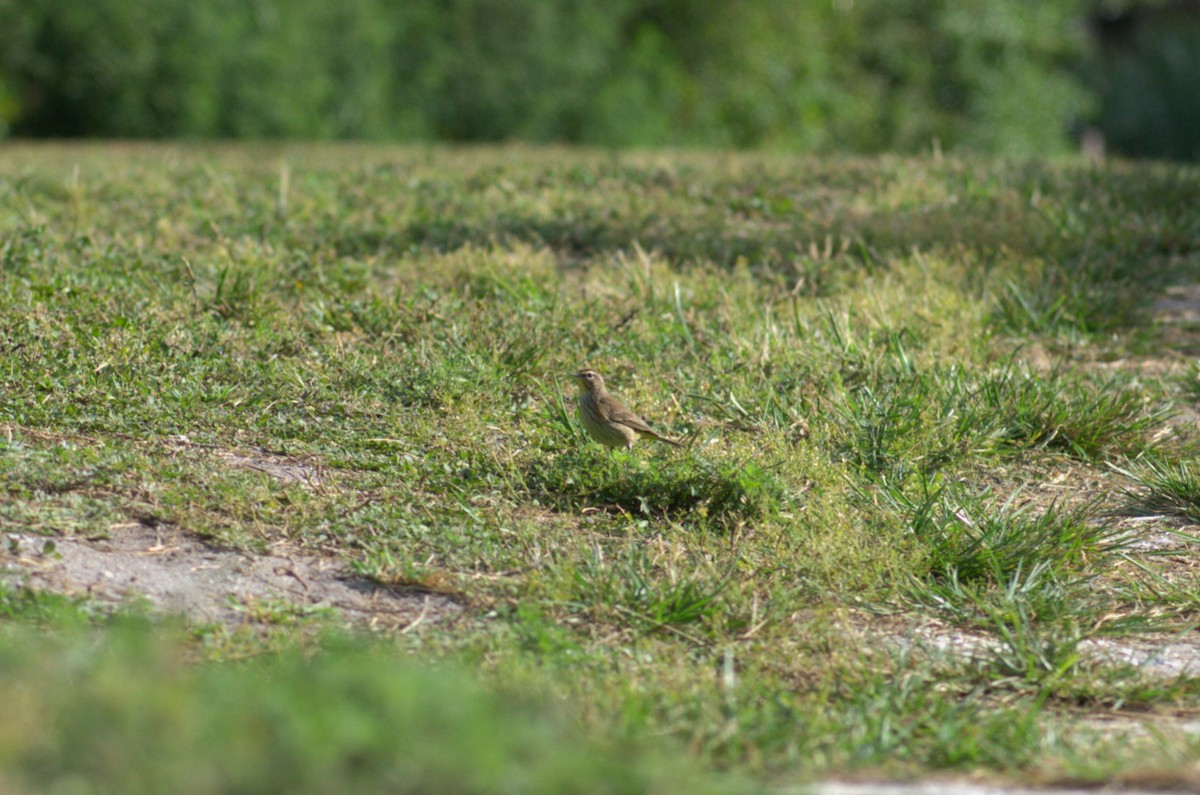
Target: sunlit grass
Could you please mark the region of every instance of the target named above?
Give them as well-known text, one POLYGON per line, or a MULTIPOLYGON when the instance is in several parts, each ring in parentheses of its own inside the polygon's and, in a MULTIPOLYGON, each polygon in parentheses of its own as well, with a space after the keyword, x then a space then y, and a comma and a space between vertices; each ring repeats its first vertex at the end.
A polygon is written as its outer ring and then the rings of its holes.
MULTIPOLYGON (((1103 682, 1141 704, 1197 704, 1192 689, 1154 690, 1080 656, 1085 639, 1190 625, 1198 601, 1190 581, 1138 558, 1109 520, 1120 467, 1141 483, 1130 498, 1143 510, 1195 519, 1190 468, 1177 458, 1196 433, 1173 419, 1194 372, 1153 379, 1119 363, 1153 353, 1155 332, 1144 318, 1158 284, 1200 280, 1194 221, 1178 203, 1200 203, 1194 172, 1149 166, 938 160, 816 160, 779 156, 502 149, 4 147, 0 159, 0 522, 49 537, 102 538, 124 520, 161 523, 250 551, 278 544, 345 558, 356 572, 391 586, 455 595, 465 617, 388 639, 419 659, 469 661, 491 687, 541 685, 571 705, 579 732, 630 740, 662 736, 707 764, 799 780, 869 767, 885 774, 987 770, 1017 777, 1042 768, 1093 779, 1113 775, 1111 746, 1072 733, 1066 709, 1073 697, 1107 710, 1103 682), (686 444, 608 451, 581 432, 564 375, 585 364, 600 370, 623 401, 686 444), (895 644, 929 624, 983 637, 993 645, 985 661, 935 660, 895 644), (285 461, 308 479, 229 463, 237 452, 285 461)), ((245 628, 198 627, 192 641, 214 668, 181 675, 180 726, 197 710, 217 727, 221 708, 201 706, 224 664, 315 640, 320 619, 269 601, 247 606, 245 628)), ((16 583, 0 602, 6 623, 47 627, 103 621, 90 602, 30 594, 16 583)), ((120 693, 117 702, 170 691, 170 679, 120 693)), ((374 666, 357 657, 342 672, 347 683, 374 666)), ((366 753, 380 779, 391 771, 377 748, 366 753)), ((305 727, 305 710, 282 719, 305 727)))

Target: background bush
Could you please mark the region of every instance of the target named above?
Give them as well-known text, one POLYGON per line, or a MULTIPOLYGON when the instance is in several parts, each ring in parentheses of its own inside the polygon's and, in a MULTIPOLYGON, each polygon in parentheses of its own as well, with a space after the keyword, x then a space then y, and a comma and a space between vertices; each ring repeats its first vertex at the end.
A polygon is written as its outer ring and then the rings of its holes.
POLYGON ((1099 112, 1095 121, 1115 150, 1133 155, 1195 160, 1200 159, 1200 2, 1171 4, 1158 3, 1142 9, 1137 13, 1130 11, 1101 20, 1099 57, 1091 81, 1099 97, 1099 112))
MULTIPOLYGON (((1088 24, 1094 5, 1087 0, 916 0, 901 5, 880 0, 848 2, 637 0, 351 0, 332 5, 314 0, 169 0, 138 4, 115 0, 0 0, 0 129, 22 136, 195 137, 485 141, 517 139, 617 146, 692 145, 810 150, 913 151, 932 145, 1009 154, 1051 153, 1072 147, 1071 131, 1087 121, 1099 124, 1117 146, 1138 154, 1195 156, 1195 123, 1184 118, 1156 137, 1144 131, 1180 103, 1142 88, 1149 82, 1176 81, 1184 92, 1195 88, 1197 31, 1159 48, 1153 24, 1142 44, 1096 59, 1097 28, 1088 24)), ((1147 3, 1109 2, 1106 19, 1118 19, 1147 3)))

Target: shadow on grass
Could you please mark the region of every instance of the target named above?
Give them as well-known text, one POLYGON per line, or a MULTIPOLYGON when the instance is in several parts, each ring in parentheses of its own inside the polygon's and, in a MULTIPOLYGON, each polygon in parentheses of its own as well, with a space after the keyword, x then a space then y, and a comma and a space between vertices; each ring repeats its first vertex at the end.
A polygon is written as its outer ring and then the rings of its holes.
POLYGON ((565 512, 592 508, 677 521, 692 526, 727 532, 741 524, 764 520, 783 505, 787 498, 785 486, 760 465, 748 462, 708 460, 688 452, 666 457, 624 451, 610 452, 589 444, 552 457, 543 457, 531 462, 524 472, 525 486, 540 502, 565 512))

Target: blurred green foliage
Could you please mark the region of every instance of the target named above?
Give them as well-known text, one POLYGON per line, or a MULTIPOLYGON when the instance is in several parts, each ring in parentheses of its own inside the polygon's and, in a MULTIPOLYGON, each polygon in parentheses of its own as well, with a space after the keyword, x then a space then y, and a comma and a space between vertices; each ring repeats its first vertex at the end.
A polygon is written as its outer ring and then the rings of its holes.
POLYGON ((190 137, 493 141, 515 138, 619 146, 767 147, 798 150, 915 151, 932 145, 1006 154, 1052 153, 1070 148, 1072 127, 1094 115, 1095 96, 1113 97, 1117 120, 1100 113, 1103 124, 1119 127, 1145 110, 1121 104, 1137 93, 1135 67, 1121 66, 1120 93, 1106 93, 1085 78, 1093 43, 1087 23, 1095 5, 1087 0, 917 0, 899 5, 882 0, 757 0, 753 3, 658 0, 348 0, 334 5, 313 0, 166 0, 140 5, 118 0, 0 0, 0 134, 7 119, 13 134, 29 136, 190 137))
POLYGON ((1200 161, 1200 4, 1192 3, 1190 15, 1185 4, 1171 5, 1160 2, 1138 14, 1130 12, 1114 15, 1101 30, 1107 44, 1100 49, 1098 66, 1093 78, 1100 100, 1096 124, 1114 150, 1132 155, 1200 161))
POLYGON ((102 634, 76 631, 50 637, 5 626, 0 634, 0 685, 7 695, 0 723, 0 763, 8 792, 165 793, 485 793, 709 793, 758 791, 715 776, 701 776, 693 765, 666 751, 591 739, 564 709, 514 688, 489 692, 454 664, 422 668, 382 645, 332 637, 320 654, 297 648, 238 664, 196 663, 193 645, 131 619, 102 634))

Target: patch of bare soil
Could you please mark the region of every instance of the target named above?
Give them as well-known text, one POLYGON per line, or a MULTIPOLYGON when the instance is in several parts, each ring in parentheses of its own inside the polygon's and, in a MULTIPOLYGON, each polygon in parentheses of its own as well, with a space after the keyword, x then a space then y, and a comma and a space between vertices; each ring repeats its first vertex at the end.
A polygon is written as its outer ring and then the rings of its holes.
POLYGON ((1038 511, 1079 509, 1090 505, 1097 513, 1091 521, 1110 526, 1126 549, 1136 553, 1177 551, 1182 555, 1192 555, 1200 546, 1200 526, 1177 517, 1161 515, 1137 515, 1130 511, 1128 495, 1145 491, 1117 469, 1064 461, 1033 464, 1033 471, 1024 473, 1021 480, 1012 479, 1005 471, 984 470, 973 475, 972 482, 977 487, 990 489, 998 503, 1008 501, 1013 508, 1038 511))
POLYGON ((250 469, 265 473, 284 483, 296 483, 306 488, 314 489, 324 484, 325 478, 321 469, 287 457, 272 455, 249 455, 229 450, 217 449, 212 454, 235 467, 250 469))
POLYGON ((184 615, 190 620, 236 624, 328 611, 346 624, 383 629, 409 629, 458 613, 461 607, 448 595, 395 591, 356 575, 339 559, 303 554, 280 547, 259 554, 216 548, 175 527, 130 523, 113 526, 107 540, 61 539, 18 533, 0 535, 0 578, 39 590, 87 597, 112 604, 143 597, 157 611, 184 615))
MULTIPOLYGON (((1079 642, 1078 651, 1085 659, 1111 665, 1133 667, 1147 675, 1169 679, 1181 676, 1200 676, 1200 640, 1182 640, 1177 637, 1146 636, 1139 638, 1104 639, 1090 639, 1079 642)), ((893 642, 902 647, 915 648, 938 654, 947 654, 966 659, 984 659, 1002 648, 1002 642, 993 637, 949 628, 934 622, 915 629, 905 637, 894 636, 893 642)))
POLYGON ((1085 655, 1112 665, 1129 665, 1148 675, 1169 678, 1183 676, 1194 677, 1200 675, 1200 641, 1171 638, 1124 638, 1120 639, 1092 639, 1081 642, 1079 649, 1085 655))
POLYGON ((260 449, 249 451, 240 451, 215 445, 192 442, 186 435, 177 435, 166 440, 166 445, 173 450, 190 450, 201 451, 234 467, 254 470, 268 475, 286 484, 293 483, 314 491, 328 482, 327 473, 324 468, 297 458, 286 456, 260 449))

